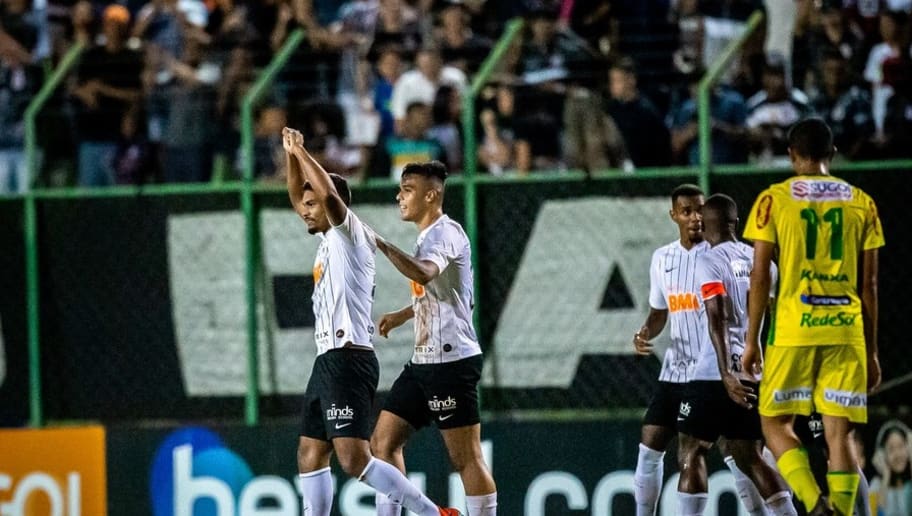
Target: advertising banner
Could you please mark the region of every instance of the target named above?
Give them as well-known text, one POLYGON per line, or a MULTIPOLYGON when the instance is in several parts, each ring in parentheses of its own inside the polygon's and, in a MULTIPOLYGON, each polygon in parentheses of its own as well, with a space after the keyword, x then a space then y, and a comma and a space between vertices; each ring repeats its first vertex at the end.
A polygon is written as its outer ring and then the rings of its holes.
POLYGON ((107 514, 106 493, 105 430, 99 426, 88 427, 30 430, 22 429, 0 431, 0 516, 103 516, 107 514))
MULTIPOLYGON (((295 422, 248 427, 238 426, 155 428, 117 427, 110 429, 108 454, 109 458, 110 512, 111 516, 281 516, 300 516, 301 505, 296 483, 296 451, 299 427, 295 422)), ((515 516, 578 515, 604 516, 634 514, 633 478, 640 428, 640 420, 623 420, 580 422, 520 422, 496 421, 483 425, 483 450, 498 485, 498 514, 515 516)), ((437 430, 426 429, 415 434, 405 451, 408 477, 437 502, 465 510, 462 482, 452 470, 437 430)), ((333 516, 375 516, 374 493, 370 487, 347 476, 333 463, 335 501, 333 516)), ((740 515, 732 477, 715 453, 710 465, 710 496, 706 514, 740 515)), ((670 468, 658 514, 672 516, 676 508, 676 467, 670 468)), ((668 465, 673 466, 674 454, 669 452, 668 465)))

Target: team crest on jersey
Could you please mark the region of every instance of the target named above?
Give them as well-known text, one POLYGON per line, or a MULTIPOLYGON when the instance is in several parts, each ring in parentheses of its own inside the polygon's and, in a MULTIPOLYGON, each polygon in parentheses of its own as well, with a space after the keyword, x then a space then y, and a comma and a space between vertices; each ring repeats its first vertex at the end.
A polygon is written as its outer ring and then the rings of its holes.
POLYGON ((793 199, 804 201, 848 201, 853 199, 853 192, 851 186, 843 182, 828 180, 799 180, 791 182, 791 194, 793 199))
POLYGON ((413 297, 417 298, 421 298, 425 296, 426 291, 424 286, 414 281, 410 281, 411 291, 413 297))

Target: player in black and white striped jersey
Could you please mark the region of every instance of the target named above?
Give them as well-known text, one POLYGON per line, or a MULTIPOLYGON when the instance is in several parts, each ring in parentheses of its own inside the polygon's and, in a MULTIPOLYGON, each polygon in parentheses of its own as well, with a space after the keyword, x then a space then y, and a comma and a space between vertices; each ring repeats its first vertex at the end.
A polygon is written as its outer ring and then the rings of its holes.
POLYGON ((681 386, 691 379, 699 352, 701 325, 700 319, 702 306, 695 274, 697 258, 709 248, 703 240, 701 211, 704 201, 703 191, 695 185, 684 184, 675 188, 671 194, 672 208, 669 213, 679 230, 679 239, 657 249, 653 254, 650 266, 650 311, 644 324, 634 335, 633 341, 637 355, 650 356, 653 352, 652 339, 659 335, 669 321, 671 344, 664 356, 657 389, 644 416, 634 483, 637 516, 654 516, 661 491, 665 450, 677 432, 677 418, 687 407, 681 406, 681 386))
POLYGON ((303 500, 302 508, 304 516, 329 516, 333 497, 333 482, 329 465, 331 454, 335 453, 344 471, 421 516, 456 516, 458 511, 438 507, 425 496, 396 467, 372 457, 369 444, 372 405, 379 377, 379 365, 373 350, 371 308, 373 304, 375 235, 349 208, 351 195, 345 178, 328 174, 303 147, 303 136, 297 131, 286 128, 283 132, 283 146, 286 152, 288 194, 294 209, 306 223, 311 234, 318 234, 322 239, 314 265, 314 286, 315 339, 318 354, 304 397, 303 420, 298 449, 298 484, 303 500))
MULTIPOLYGON (((481 376, 483 359, 473 323, 474 293, 470 243, 462 227, 443 213, 443 199, 447 170, 441 162, 432 162, 408 164, 403 170, 398 197, 401 219, 415 223, 419 230, 415 255, 410 255, 377 237, 378 248, 411 283, 412 304, 396 312, 385 314, 377 324, 381 336, 414 318, 415 346, 413 355, 394 384, 376 425, 371 445, 378 457, 391 462, 404 471, 403 446, 415 430, 432 423, 439 428, 453 465, 464 483, 468 516, 494 516, 496 512, 496 486, 482 455, 480 439, 480 419, 477 386, 481 376)), ((401 507, 377 494, 377 516, 399 516, 401 507)))

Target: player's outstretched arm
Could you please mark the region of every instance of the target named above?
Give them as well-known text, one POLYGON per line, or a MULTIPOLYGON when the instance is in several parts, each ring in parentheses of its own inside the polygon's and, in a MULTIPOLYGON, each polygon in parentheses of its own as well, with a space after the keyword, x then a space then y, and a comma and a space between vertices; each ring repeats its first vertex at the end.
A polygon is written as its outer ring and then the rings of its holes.
POLYGON ((653 344, 649 341, 660 334, 664 327, 667 320, 668 310, 650 307, 650 311, 644 324, 634 335, 633 342, 637 355, 647 356, 653 353, 653 344))
POLYGON ((762 359, 760 347, 760 335, 763 319, 768 306, 771 287, 771 274, 772 260, 775 244, 757 239, 754 243, 754 255, 753 266, 750 276, 750 286, 748 296, 748 313, 749 321, 747 334, 745 342, 745 351, 742 360, 743 371, 747 374, 756 377, 760 374, 762 367, 762 359))
POLYGON ((868 385, 869 391, 875 390, 881 382, 881 371, 878 356, 878 314, 879 310, 877 281, 879 264, 879 252, 877 248, 863 251, 862 258, 862 288, 861 292, 862 310, 867 356, 867 363, 868 385))
POLYGON ((730 398, 736 403, 746 408, 750 409, 757 397, 753 389, 742 384, 739 379, 731 371, 728 362, 731 353, 728 335, 728 316, 726 312, 727 300, 725 295, 716 295, 708 299, 704 299, 704 305, 706 312, 710 339, 716 353, 718 367, 723 383, 730 398))
POLYGON ((437 265, 433 262, 429 260, 420 260, 410 255, 393 245, 380 238, 377 238, 377 247, 389 260, 397 270, 409 279, 423 285, 425 285, 439 275, 440 271, 437 265))
POLYGON ((294 144, 292 151, 303 173, 304 178, 311 186, 316 197, 323 205, 330 223, 334 226, 341 224, 345 219, 348 209, 338 193, 329 175, 304 147, 303 136, 299 131, 293 130, 294 144))
POLYGON ((379 334, 384 337, 387 338, 390 331, 400 326, 414 317, 413 307, 410 305, 398 311, 384 314, 380 319, 377 326, 379 334))
POLYGON ((283 147, 285 151, 286 165, 286 183, 290 201, 297 214, 303 218, 301 210, 301 205, 303 198, 303 173, 298 163, 298 160, 293 156, 294 138, 292 133, 292 129, 285 127, 282 132, 283 147))

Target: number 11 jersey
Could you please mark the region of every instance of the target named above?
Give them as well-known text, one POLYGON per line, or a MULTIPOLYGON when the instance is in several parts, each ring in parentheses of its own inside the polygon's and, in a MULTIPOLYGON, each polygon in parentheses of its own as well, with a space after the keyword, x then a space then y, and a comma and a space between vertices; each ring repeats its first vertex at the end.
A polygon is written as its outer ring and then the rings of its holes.
POLYGON ((814 176, 796 176, 768 188, 758 196, 745 225, 744 238, 777 244, 779 248, 779 287, 769 342, 777 346, 838 345, 865 345, 860 298, 857 289, 859 253, 884 246, 884 238, 875 203, 865 192, 841 179, 824 175, 814 176))

